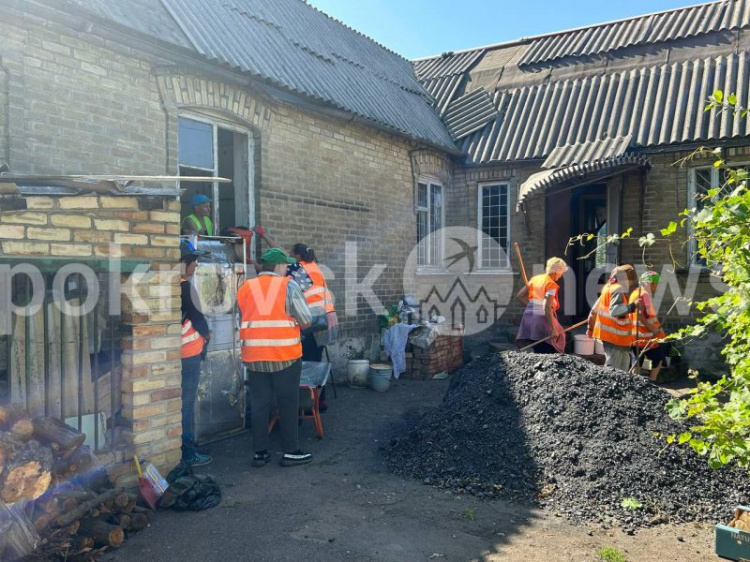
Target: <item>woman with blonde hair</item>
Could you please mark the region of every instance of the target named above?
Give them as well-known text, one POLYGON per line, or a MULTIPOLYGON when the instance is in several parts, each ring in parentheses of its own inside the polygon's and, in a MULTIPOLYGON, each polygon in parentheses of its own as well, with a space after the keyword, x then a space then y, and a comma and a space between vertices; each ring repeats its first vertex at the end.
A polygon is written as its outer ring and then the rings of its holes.
POLYGON ((546 262, 546 272, 531 278, 526 286, 520 290, 516 296, 526 307, 516 339, 516 343, 521 347, 552 336, 548 341, 534 345, 533 349, 535 353, 551 354, 556 353, 564 353, 566 340, 565 333, 557 318, 557 311, 559 307, 558 295, 559 287, 557 282, 569 268, 562 258, 552 257, 546 262))

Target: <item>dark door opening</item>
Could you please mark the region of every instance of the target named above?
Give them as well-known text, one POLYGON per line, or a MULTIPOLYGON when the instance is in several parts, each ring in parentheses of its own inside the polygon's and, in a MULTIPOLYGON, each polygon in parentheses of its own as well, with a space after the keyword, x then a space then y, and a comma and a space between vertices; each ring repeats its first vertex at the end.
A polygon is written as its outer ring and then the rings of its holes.
MULTIPOLYGON (((579 187, 571 193, 571 238, 583 234, 592 234, 597 237, 603 237, 607 235, 607 186, 603 184, 579 187)), ((597 238, 588 241, 584 241, 583 245, 577 244, 571 248, 571 258, 570 264, 576 275, 576 303, 575 320, 584 319, 588 314, 593 303, 588 302, 586 296, 586 288, 589 281, 589 277, 596 269, 604 266, 607 261, 606 248, 599 243, 597 238)), ((596 282, 602 282, 601 278, 596 282)))

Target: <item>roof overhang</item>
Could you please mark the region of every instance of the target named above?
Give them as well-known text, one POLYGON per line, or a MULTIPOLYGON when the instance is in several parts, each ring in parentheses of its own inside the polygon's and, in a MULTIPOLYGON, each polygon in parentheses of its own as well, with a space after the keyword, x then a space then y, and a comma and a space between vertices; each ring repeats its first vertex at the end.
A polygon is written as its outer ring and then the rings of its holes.
POLYGON ((626 154, 621 156, 603 159, 598 161, 573 164, 559 168, 541 171, 532 175, 520 186, 517 206, 517 210, 521 210, 529 198, 539 194, 566 188, 572 188, 591 183, 635 169, 644 168, 650 168, 650 159, 643 155, 626 154))

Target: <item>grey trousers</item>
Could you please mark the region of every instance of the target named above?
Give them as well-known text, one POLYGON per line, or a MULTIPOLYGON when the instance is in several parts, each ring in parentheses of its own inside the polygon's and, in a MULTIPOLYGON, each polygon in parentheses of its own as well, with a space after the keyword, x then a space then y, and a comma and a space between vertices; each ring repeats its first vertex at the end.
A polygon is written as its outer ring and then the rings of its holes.
POLYGON ((269 436, 268 428, 270 417, 271 407, 275 400, 280 412, 280 427, 283 453, 292 453, 298 450, 299 389, 302 363, 300 359, 289 367, 280 371, 270 373, 247 370, 247 378, 250 392, 251 414, 251 419, 254 448, 256 452, 268 450, 269 436))
POLYGON ((630 347, 615 346, 607 342, 603 342, 606 360, 605 365, 627 372, 629 372, 631 365, 631 351, 630 347))

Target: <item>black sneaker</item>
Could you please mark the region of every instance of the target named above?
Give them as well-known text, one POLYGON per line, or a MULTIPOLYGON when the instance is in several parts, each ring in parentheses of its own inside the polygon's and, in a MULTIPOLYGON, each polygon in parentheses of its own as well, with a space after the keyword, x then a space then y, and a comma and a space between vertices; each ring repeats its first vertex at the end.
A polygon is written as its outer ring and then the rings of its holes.
POLYGON ((269 463, 271 459, 271 455, 266 451, 262 451, 260 452, 256 452, 253 459, 252 466, 257 467, 262 467, 269 463))
POLYGON ((281 461, 281 466, 286 466, 284 467, 293 466, 307 464, 311 462, 313 457, 312 453, 306 453, 300 450, 298 450, 293 453, 285 453, 281 461))

